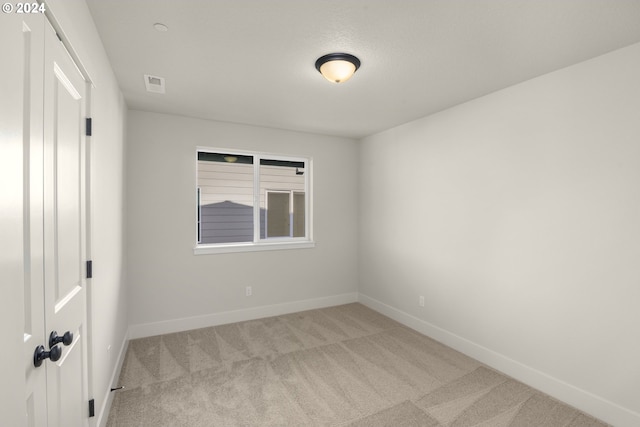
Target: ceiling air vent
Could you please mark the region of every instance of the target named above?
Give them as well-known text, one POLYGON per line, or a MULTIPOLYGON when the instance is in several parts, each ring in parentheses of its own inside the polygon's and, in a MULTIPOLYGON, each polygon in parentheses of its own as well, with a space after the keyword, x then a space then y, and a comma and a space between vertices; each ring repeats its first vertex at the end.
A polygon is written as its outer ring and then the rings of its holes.
POLYGON ((161 77, 149 75, 144 75, 146 89, 148 92, 165 94, 165 78, 161 77))

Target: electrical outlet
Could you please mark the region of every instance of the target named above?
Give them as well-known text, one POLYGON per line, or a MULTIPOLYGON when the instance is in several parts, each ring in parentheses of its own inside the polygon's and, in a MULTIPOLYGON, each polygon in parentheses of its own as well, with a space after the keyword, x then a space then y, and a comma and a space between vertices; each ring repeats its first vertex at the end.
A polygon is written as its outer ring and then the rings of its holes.
POLYGON ((426 306, 425 305, 425 301, 424 296, 419 296, 419 305, 422 307, 426 306))
POLYGON ((252 296, 252 287, 250 286, 246 286, 245 293, 247 297, 252 296))

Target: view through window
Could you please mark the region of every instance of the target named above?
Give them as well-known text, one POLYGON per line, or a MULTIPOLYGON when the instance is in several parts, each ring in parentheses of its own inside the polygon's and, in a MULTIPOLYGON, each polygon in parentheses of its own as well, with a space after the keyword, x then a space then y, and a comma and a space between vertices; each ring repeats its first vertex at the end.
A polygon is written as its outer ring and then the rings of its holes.
POLYGON ((308 159, 216 151, 198 151, 197 190, 197 240, 199 245, 206 245, 297 240, 305 240, 308 235, 308 159))

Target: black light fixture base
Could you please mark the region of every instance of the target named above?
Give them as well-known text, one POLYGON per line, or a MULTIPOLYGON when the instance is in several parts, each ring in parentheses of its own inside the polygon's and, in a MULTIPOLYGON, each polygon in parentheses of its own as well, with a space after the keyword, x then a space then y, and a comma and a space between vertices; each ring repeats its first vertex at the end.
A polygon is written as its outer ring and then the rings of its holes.
POLYGON ((320 69, 322 65, 328 62, 336 60, 341 60, 351 62, 355 67, 357 71, 361 64, 360 60, 355 56, 350 54, 344 53, 330 53, 318 58, 315 64, 316 69, 320 72, 320 69))

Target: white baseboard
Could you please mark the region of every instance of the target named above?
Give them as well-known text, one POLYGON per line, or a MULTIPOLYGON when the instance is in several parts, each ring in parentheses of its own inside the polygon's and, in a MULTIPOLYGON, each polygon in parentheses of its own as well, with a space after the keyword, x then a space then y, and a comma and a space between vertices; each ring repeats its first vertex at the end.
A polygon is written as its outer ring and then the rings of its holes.
POLYGON ((129 341, 128 333, 125 334, 118 356, 117 362, 109 382, 109 387, 105 392, 107 397, 104 401, 99 413, 96 425, 100 427, 106 427, 109 413, 112 403, 115 394, 110 392, 110 389, 116 386, 120 375, 129 341))
POLYGON ((207 327, 230 323, 250 320, 286 314, 301 311, 357 302, 358 294, 354 292, 350 293, 278 304, 214 313, 206 315, 143 324, 131 325, 129 329, 129 339, 134 339, 207 327))
POLYGON ((640 426, 640 414, 567 383, 496 352, 404 312, 361 293, 358 299, 360 303, 450 347, 463 353, 513 378, 572 406, 601 420, 618 427, 631 427, 640 426))

